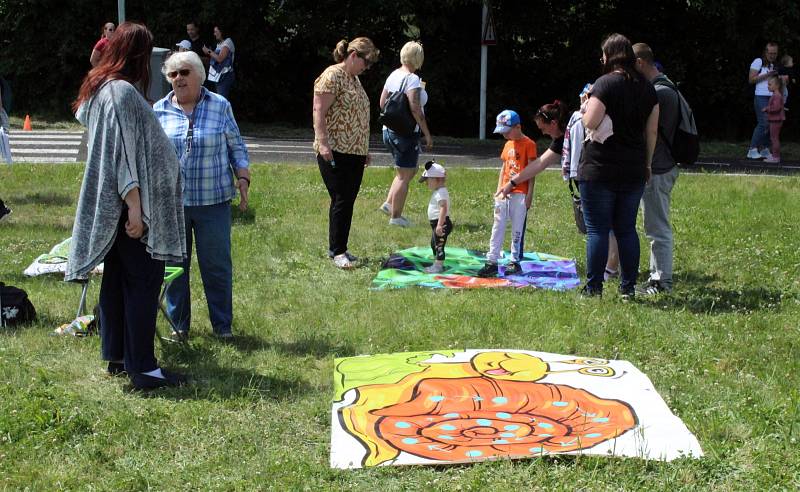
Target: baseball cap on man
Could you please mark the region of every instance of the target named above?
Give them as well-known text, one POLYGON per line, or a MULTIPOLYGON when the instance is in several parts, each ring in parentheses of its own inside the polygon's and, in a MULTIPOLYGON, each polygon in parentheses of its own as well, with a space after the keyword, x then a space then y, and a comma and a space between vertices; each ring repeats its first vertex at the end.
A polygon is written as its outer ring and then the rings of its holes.
POLYGON ((502 134, 506 133, 511 130, 512 127, 521 123, 518 113, 512 110, 507 109, 498 114, 496 121, 496 127, 493 133, 498 133, 502 134))
POLYGON ((425 169, 420 177, 419 182, 423 182, 429 178, 442 178, 446 176, 446 172, 445 168, 441 165, 432 160, 425 163, 425 169))
POLYGON ((177 47, 182 48, 187 50, 191 50, 191 42, 188 40, 183 40, 176 44, 177 47))

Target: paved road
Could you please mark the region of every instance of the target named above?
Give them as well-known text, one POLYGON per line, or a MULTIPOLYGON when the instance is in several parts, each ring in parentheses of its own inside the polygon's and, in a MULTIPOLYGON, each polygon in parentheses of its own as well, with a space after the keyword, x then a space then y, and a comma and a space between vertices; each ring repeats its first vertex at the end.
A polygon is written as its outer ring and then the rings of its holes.
MULTIPOLYGON (((25 132, 16 130, 9 134, 14 162, 37 162, 50 163, 83 162, 86 158, 86 137, 82 131, 39 131, 25 132)), ((313 165, 316 161, 310 141, 302 139, 287 139, 244 137, 252 162, 262 162, 273 163, 283 162, 313 165)), ((434 158, 447 166, 458 166, 479 168, 484 167, 498 168, 500 162, 498 157, 501 146, 499 140, 496 146, 462 145, 436 145, 433 152, 423 152, 421 162, 434 158)), ((705 158, 695 167, 699 171, 734 173, 751 173, 785 175, 800 173, 800 162, 784 162, 779 165, 770 165, 757 161, 705 158)), ((374 166, 392 166, 391 157, 380 140, 374 139, 371 143, 373 162, 374 166)))

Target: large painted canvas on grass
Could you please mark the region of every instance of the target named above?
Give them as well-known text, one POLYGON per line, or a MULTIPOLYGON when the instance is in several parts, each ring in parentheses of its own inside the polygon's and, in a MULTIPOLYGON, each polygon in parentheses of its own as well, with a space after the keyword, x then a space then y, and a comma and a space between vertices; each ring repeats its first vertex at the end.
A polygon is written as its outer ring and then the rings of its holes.
POLYGON ((555 290, 567 290, 577 288, 580 283, 574 260, 544 253, 532 252, 525 252, 520 262, 520 271, 512 275, 505 275, 505 268, 509 258, 500 259, 498 276, 490 278, 478 278, 477 273, 484 266, 486 259, 483 253, 462 248, 447 248, 443 272, 438 274, 429 274, 424 272, 424 268, 432 265, 433 261, 431 247, 414 247, 394 252, 384 263, 372 283, 371 289, 380 290, 404 288, 413 286, 431 288, 487 288, 510 287, 519 288, 528 287, 555 290))
POLYGON ((684 456, 699 457, 703 454, 698 441, 679 418, 673 415, 646 375, 627 361, 598 359, 519 350, 467 350, 400 353, 340 358, 335 360, 334 382, 335 394, 332 413, 331 466, 335 468, 356 468, 370 466, 459 463, 494 459, 536 457, 555 454, 581 454, 669 460, 684 456))

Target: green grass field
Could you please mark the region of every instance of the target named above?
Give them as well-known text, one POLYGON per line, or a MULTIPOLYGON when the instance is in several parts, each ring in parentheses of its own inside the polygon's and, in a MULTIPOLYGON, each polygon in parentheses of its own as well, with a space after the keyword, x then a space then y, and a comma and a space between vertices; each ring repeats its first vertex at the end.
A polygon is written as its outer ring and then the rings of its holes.
MULTIPOLYGON (((24 278, 21 271, 39 254, 69 235, 82 174, 81 165, 28 165, 0 166, 0 195, 15 212, 0 227, 0 280, 27 289, 40 315, 35 325, 0 332, 0 489, 163 490, 531 490, 790 490, 800 488, 800 341, 799 178, 744 177, 698 174, 681 176, 674 192, 676 289, 668 296, 622 304, 610 284, 603 299, 579 299, 575 292, 508 290, 370 292, 368 288, 384 257, 398 249, 428 243, 430 230, 423 219, 429 191, 415 182, 406 209, 415 226, 407 229, 390 228, 378 211, 391 178, 390 169, 368 169, 354 216, 351 251, 364 259, 362 267, 350 272, 336 270, 326 256, 327 196, 317 170, 311 166, 257 165, 253 168, 252 214, 236 219, 233 227, 235 343, 225 345, 212 337, 197 269, 192 272, 194 325, 189 345, 156 344, 164 366, 182 370, 194 379, 189 386, 143 394, 131 392, 125 380, 105 376, 97 338, 49 337, 54 327, 73 318, 80 290, 55 278, 24 278), (328 469, 333 357, 363 354, 466 347, 473 348, 512 348, 628 360, 648 375, 667 403, 697 437, 707 457, 666 462, 570 456, 443 467, 391 467, 346 471, 328 469)), ((533 215, 528 221, 527 248, 576 258, 582 273, 585 262, 584 241, 573 225, 567 191, 556 172, 546 172, 538 179, 533 215)), ((489 237, 496 172, 453 168, 448 173, 455 227, 449 244, 485 250, 489 237)), ((90 307, 96 302, 99 282, 91 284, 90 307)), ((647 269, 647 254, 642 254, 641 269, 647 269)))

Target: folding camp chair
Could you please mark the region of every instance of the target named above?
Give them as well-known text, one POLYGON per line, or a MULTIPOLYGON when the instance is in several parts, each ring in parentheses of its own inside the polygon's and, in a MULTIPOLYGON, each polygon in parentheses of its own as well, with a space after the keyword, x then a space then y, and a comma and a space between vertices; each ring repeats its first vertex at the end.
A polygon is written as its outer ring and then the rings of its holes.
MULTIPOLYGON (((166 291, 174 280, 183 275, 184 269, 181 267, 165 266, 164 280, 159 298, 159 309, 166 319, 173 331, 177 328, 169 315, 164 304, 164 300, 166 295, 166 291)), ((89 278, 76 280, 76 283, 83 285, 78 308, 76 318, 86 314, 86 300, 89 283, 89 278)), ((170 337, 159 336, 162 340, 173 341, 170 337)))

